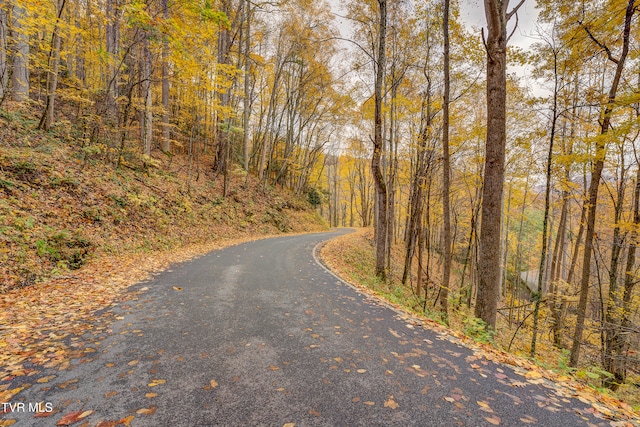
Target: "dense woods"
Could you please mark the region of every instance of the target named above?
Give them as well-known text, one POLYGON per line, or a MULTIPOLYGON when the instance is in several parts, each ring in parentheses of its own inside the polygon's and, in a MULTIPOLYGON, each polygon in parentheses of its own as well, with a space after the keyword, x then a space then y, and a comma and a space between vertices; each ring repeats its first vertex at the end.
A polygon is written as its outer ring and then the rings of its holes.
POLYGON ((528 353, 535 358, 541 346, 554 347, 570 367, 589 367, 587 376, 614 390, 640 370, 637 354, 640 346, 637 249, 640 229, 640 82, 638 0, 538 1, 539 17, 528 51, 511 45, 522 2, 484 0, 486 23, 482 31, 465 24, 460 13, 466 4, 453 0, 415 2, 352 0, 333 10, 325 1, 177 0, 19 0, 0 3, 0 109, 4 115, 17 110, 37 115, 37 128, 66 135, 80 166, 90 163, 108 169, 134 168, 153 175, 183 158, 192 179, 220 177, 224 184, 216 196, 227 197, 233 190, 233 176, 255 176, 262 190, 280 186, 308 199, 333 226, 374 227, 375 275, 384 283, 409 289, 416 298, 415 306, 446 322, 452 313, 462 313, 490 331, 503 327, 529 342, 528 353), (350 34, 339 33, 336 15, 349 24, 350 34))

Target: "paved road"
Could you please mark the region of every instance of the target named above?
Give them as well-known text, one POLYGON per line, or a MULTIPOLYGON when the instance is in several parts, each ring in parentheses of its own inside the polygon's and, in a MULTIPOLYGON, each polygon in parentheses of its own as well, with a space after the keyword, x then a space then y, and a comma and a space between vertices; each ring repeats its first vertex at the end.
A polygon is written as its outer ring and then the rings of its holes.
POLYGON ((536 425, 549 426, 610 425, 589 413, 588 406, 559 392, 547 384, 532 384, 511 368, 490 362, 444 335, 417 326, 387 307, 343 284, 317 263, 312 254, 317 244, 341 232, 267 239, 224 249, 180 265, 132 288, 132 298, 107 312, 116 319, 109 331, 97 337, 82 337, 79 342, 94 341, 95 352, 73 362, 71 370, 42 372, 38 376, 56 375, 55 379, 42 384, 31 378, 32 386, 18 395, 15 402, 43 402, 60 411, 44 419, 27 412, 9 414, 22 426, 54 426, 65 414, 76 411, 94 411, 83 420, 90 427, 102 421, 129 421, 131 426, 282 426, 292 422, 297 426, 433 426, 536 425))

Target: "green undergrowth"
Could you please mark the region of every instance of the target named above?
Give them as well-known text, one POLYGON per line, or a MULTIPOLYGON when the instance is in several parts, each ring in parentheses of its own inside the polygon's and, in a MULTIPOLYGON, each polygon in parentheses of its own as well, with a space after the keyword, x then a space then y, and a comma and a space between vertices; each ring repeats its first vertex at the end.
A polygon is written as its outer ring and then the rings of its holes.
POLYGON ((104 255, 119 256, 163 250, 178 250, 185 245, 205 243, 223 238, 319 230, 326 228, 322 220, 305 198, 299 198, 283 190, 262 189, 251 175, 234 174, 227 197, 222 197, 222 179, 207 172, 208 164, 200 165, 200 174, 189 173, 188 160, 177 155, 170 159, 165 156, 152 168, 119 167, 99 160, 88 161, 78 141, 66 134, 36 130, 36 122, 25 113, 0 110, 0 293, 12 289, 36 284, 51 277, 67 274, 104 255))

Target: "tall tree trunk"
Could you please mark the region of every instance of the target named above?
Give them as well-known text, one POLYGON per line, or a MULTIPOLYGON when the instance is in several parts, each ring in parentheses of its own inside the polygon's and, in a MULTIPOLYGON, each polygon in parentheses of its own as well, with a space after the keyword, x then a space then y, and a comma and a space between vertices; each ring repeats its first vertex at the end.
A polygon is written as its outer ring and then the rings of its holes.
POLYGON ((244 68, 244 89, 243 122, 243 164, 245 171, 249 171, 249 131, 251 87, 250 81, 251 75, 250 49, 251 35, 251 0, 245 0, 245 23, 244 68))
POLYGON ((475 310, 475 316, 483 320, 489 328, 495 328, 496 324, 497 306, 500 295, 500 256, 502 205, 504 177, 506 134, 506 75, 507 23, 525 1, 522 0, 511 12, 507 12, 509 0, 483 0, 487 22, 487 37, 486 41, 487 61, 487 129, 480 237, 480 253, 478 269, 479 282, 475 310))
POLYGON ((452 246, 451 237, 450 191, 450 177, 451 173, 450 169, 449 131, 450 119, 449 111, 450 99, 450 52, 449 29, 449 18, 450 0, 444 0, 443 23, 444 49, 444 83, 443 106, 443 184, 442 192, 443 208, 443 272, 440 299, 440 303, 441 311, 446 319, 448 311, 448 298, 450 282, 451 264, 451 250, 452 246))
POLYGON ((105 77, 106 94, 105 98, 107 122, 116 127, 116 135, 118 132, 118 124, 119 114, 117 102, 119 87, 118 83, 119 77, 117 62, 118 58, 120 33, 118 0, 106 0, 106 35, 107 71, 105 77))
POLYGON ((382 88, 384 81, 386 52, 385 54, 387 14, 387 0, 378 0, 379 8, 379 21, 376 71, 374 100, 375 104, 374 113, 374 147, 371 166, 375 187, 377 206, 375 226, 376 232, 376 252, 375 273, 380 279, 386 280, 385 260, 388 222, 387 208, 388 209, 386 184, 381 163, 383 154, 382 120, 382 103, 383 97, 382 88))
POLYGON ((142 133, 141 137, 143 145, 143 152, 145 156, 150 157, 151 155, 152 141, 152 123, 153 119, 152 106, 152 62, 151 53, 149 49, 149 42, 148 35, 145 35, 142 50, 142 80, 141 82, 142 96, 144 100, 144 108, 142 114, 142 133))
POLYGON ((543 282, 546 264, 547 246, 547 237, 549 225, 549 216, 552 174, 552 165, 557 121, 558 117, 558 104, 559 78, 557 65, 557 54, 555 47, 551 46, 553 54, 554 80, 554 88, 552 106, 552 116, 546 170, 545 202, 543 220, 542 245, 538 275, 537 282, 537 289, 534 295, 533 327, 530 354, 531 359, 535 357, 538 330, 539 312, 542 298, 543 288, 543 282))
POLYGON ((66 2, 65 0, 61 0, 60 4, 57 5, 57 19, 53 30, 49 55, 47 79, 47 99, 45 109, 38 127, 49 131, 53 123, 55 115, 55 103, 58 80, 58 74, 60 59, 60 46, 61 42, 60 31, 60 21, 66 2))
POLYGON ((17 102, 23 102, 28 100, 29 96, 29 65, 30 47, 28 37, 23 27, 23 22, 26 18, 28 13, 25 8, 18 4, 13 6, 12 24, 12 36, 14 40, 14 46, 12 62, 13 68, 11 76, 12 99, 17 102))
MULTIPOLYGON (((216 138, 215 159, 213 167, 214 171, 222 173, 226 176, 227 172, 229 159, 227 155, 228 151, 227 145, 230 144, 228 129, 230 125, 228 112, 224 112, 222 122, 216 122, 216 138), (224 123, 224 127, 219 125, 224 123)), ((230 57, 231 43, 230 28, 220 23, 218 37, 218 64, 226 66, 230 64, 230 57)), ((223 110, 229 107, 231 98, 231 88, 221 91, 218 95, 220 106, 223 110)), ((231 10, 230 0, 222 2, 222 11, 228 16, 230 16, 231 10)))
MULTIPOLYGON (((169 70, 168 57, 169 59, 169 48, 167 40, 163 41, 162 60, 162 95, 161 93, 163 110, 161 121, 162 136, 161 141, 161 150, 168 154, 171 152, 169 117, 169 95, 170 91, 169 70)), ((168 0, 161 0, 161 6, 164 19, 168 21, 169 15, 168 0)))
POLYGON ((603 364, 604 369, 613 374, 614 378, 605 380, 605 385, 612 389, 616 388, 620 385, 619 380, 623 377, 620 373, 617 347, 619 343, 618 336, 621 332, 620 327, 622 317, 620 312, 622 307, 622 293, 618 285, 618 279, 619 267, 622 261, 622 250, 624 242, 624 237, 620 225, 625 195, 625 170, 624 153, 622 153, 619 164, 620 172, 616 201, 614 203, 614 221, 613 240, 611 250, 609 273, 609 286, 607 302, 603 315, 604 324, 602 325, 603 331, 604 345, 603 364))
MULTIPOLYGON (((619 59, 609 58, 612 62, 616 63, 616 69, 608 95, 608 101, 604 108, 604 115, 601 123, 600 138, 596 138, 594 167, 592 172, 589 190, 589 200, 583 259, 582 274, 576 326, 574 333, 570 357, 569 366, 574 367, 578 364, 584 328, 589 289, 591 260, 595 227, 598 191, 606 154, 605 140, 602 136, 606 135, 609 129, 611 121, 611 115, 615 105, 615 99, 629 49, 631 25, 632 17, 636 10, 634 6, 635 0, 629 0, 625 15, 622 50, 619 59)), ((592 35, 588 28, 584 27, 589 36, 598 44, 602 46, 592 35)))
POLYGON ((9 69, 7 61, 7 49, 8 45, 7 43, 8 39, 7 35, 8 27, 7 19, 8 15, 4 4, 0 8, 0 104, 1 106, 6 96, 8 85, 9 69))

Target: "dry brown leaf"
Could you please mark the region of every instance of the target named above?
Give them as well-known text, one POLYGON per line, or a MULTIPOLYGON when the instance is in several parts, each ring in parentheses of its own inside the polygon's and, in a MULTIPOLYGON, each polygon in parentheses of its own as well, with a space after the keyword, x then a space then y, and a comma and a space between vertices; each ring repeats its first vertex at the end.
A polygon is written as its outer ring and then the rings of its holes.
POLYGON ((494 416, 490 417, 483 417, 491 424, 496 425, 500 425, 501 423, 501 419, 497 416, 494 416))
POLYGON ((126 427, 130 427, 131 425, 132 420, 136 417, 132 415, 131 415, 119 420, 119 423, 125 425, 126 427))
POLYGON ((159 395, 156 393, 146 393, 145 396, 147 398, 151 398, 156 397, 159 395))
POLYGON ((155 412, 157 407, 153 406, 149 408, 142 408, 136 411, 137 414, 142 415, 153 415, 155 412))
POLYGON ((537 422, 539 420, 531 416, 527 415, 524 417, 520 418, 520 421, 526 424, 532 424, 537 422))
POLYGON ((79 411, 75 411, 67 414, 62 417, 56 424, 56 426, 68 426, 80 421, 81 419, 79 416, 83 413, 79 411))

